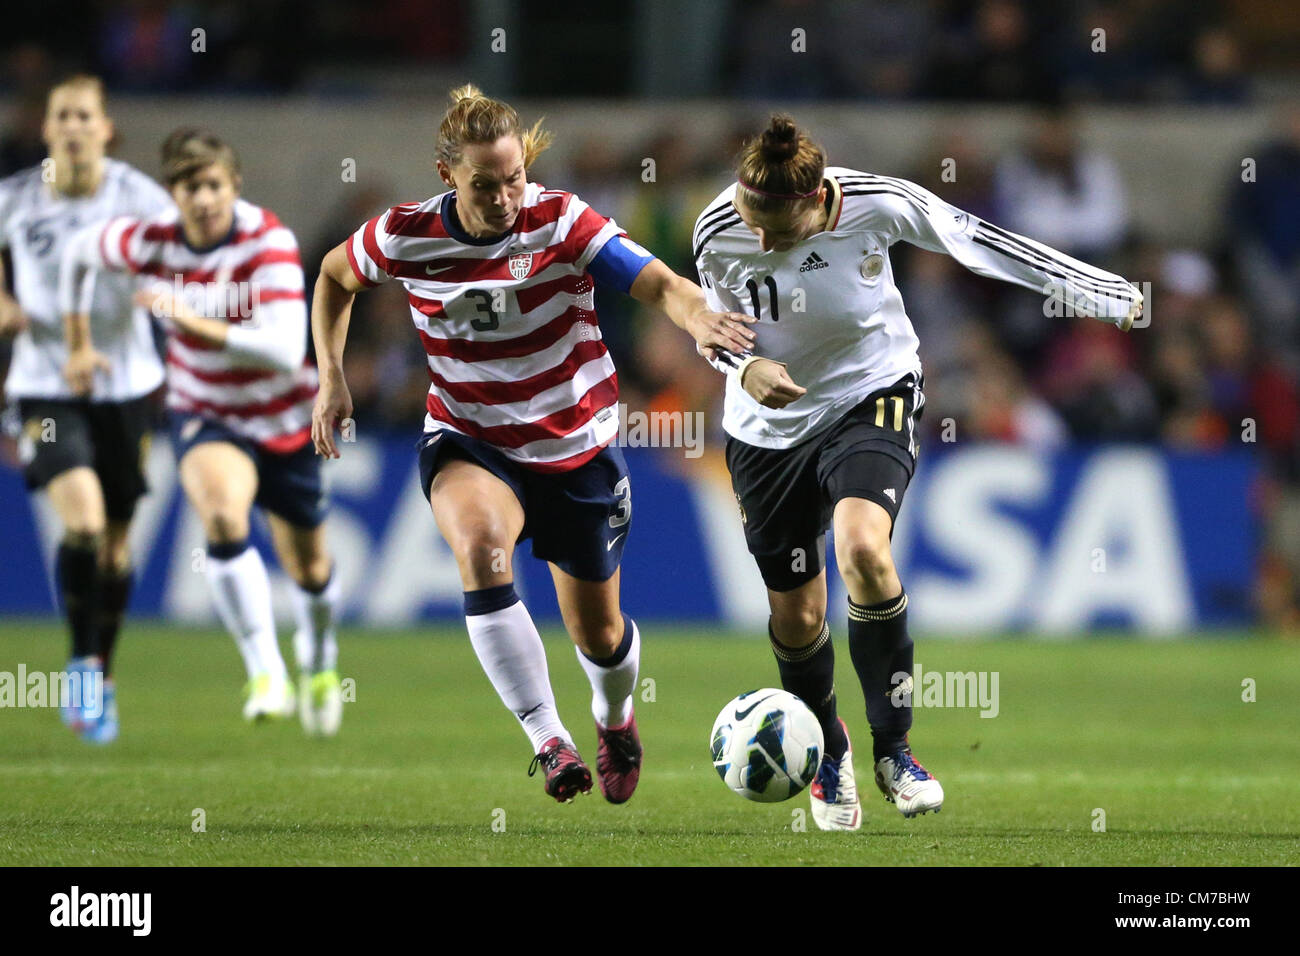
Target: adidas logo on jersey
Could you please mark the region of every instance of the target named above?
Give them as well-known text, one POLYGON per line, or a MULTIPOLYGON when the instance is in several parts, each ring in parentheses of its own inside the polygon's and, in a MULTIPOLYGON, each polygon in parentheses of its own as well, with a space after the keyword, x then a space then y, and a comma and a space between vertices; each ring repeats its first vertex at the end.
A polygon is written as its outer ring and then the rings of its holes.
POLYGON ((830 264, 826 261, 815 252, 808 256, 800 267, 799 272, 803 273, 814 270, 828 268, 830 264))

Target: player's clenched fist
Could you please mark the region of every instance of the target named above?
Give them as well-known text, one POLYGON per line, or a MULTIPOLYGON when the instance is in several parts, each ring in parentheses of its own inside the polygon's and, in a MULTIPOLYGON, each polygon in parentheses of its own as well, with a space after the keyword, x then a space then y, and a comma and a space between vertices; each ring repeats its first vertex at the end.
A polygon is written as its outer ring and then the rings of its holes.
POLYGON ((1142 316, 1144 308, 1144 298, 1141 292, 1135 286, 1133 289, 1134 299, 1131 307, 1127 315, 1119 319, 1116 323, 1117 327, 1122 331, 1128 331, 1132 329, 1137 319, 1142 316))
POLYGON ((70 351, 63 371, 64 377, 75 394, 80 395, 89 394, 93 387, 94 373, 99 370, 107 372, 111 367, 107 358, 101 353, 88 346, 70 351))
POLYGON ((782 408, 805 394, 807 390, 793 382, 787 373, 785 364, 769 359, 756 357, 746 360, 739 371, 741 386, 746 392, 763 406, 776 409, 782 408))

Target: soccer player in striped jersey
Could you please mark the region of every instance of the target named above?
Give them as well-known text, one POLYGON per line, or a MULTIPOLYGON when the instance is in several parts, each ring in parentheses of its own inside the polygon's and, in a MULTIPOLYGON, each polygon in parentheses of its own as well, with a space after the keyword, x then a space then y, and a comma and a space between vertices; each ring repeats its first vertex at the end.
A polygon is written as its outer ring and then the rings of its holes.
POLYGON ((537 126, 524 130, 514 109, 467 86, 455 91, 439 130, 436 167, 449 190, 424 201, 398 205, 369 221, 326 256, 313 301, 313 328, 322 383, 312 427, 319 453, 338 457, 332 430, 353 411, 341 364, 354 294, 394 278, 404 285, 431 379, 419 456, 423 492, 461 570, 468 635, 488 678, 529 737, 548 794, 562 802, 591 789, 591 775, 556 709, 542 643, 530 615, 515 593, 511 555, 517 542, 531 537, 534 556, 549 562, 564 622, 592 688, 601 791, 609 802, 626 802, 638 783, 642 752, 632 702, 640 653, 638 629, 619 605, 619 566, 631 519, 630 483, 622 453, 610 444, 618 429, 617 378, 593 311, 593 277, 664 311, 703 346, 748 348, 747 316, 712 314, 699 287, 675 274, 577 196, 527 181, 527 168, 550 140, 537 126))
POLYGON ((167 329, 168 398, 181 483, 208 537, 205 573, 220 618, 237 642, 248 674, 245 719, 292 716, 296 698, 277 644, 268 575, 258 550, 249 544, 250 511, 255 502, 266 512, 276 553, 296 587, 291 591, 297 626, 294 643, 299 670, 298 711, 308 734, 334 734, 342 712, 334 618, 337 588, 323 530, 327 504, 319 460, 311 447, 311 411, 318 377, 306 357, 307 319, 302 272, 295 235, 271 212, 241 199, 240 161, 232 148, 209 132, 180 128, 162 146, 163 176, 176 207, 153 218, 117 217, 75 235, 64 255, 61 296, 70 332, 70 368, 77 374, 102 364, 85 324, 85 297, 97 271, 128 273, 145 279, 135 301, 150 308, 167 329))
POLYGON ((128 533, 137 500, 147 489, 144 470, 153 413, 152 393, 163 383, 163 371, 145 310, 132 306, 130 282, 112 276, 95 288, 88 315, 112 369, 94 377, 78 395, 61 374, 68 356, 57 298, 60 256, 71 235, 88 223, 115 215, 149 216, 171 205, 167 194, 148 176, 104 154, 113 132, 99 78, 77 74, 55 85, 49 93, 43 133, 50 152, 46 163, 0 180, 0 246, 11 250, 15 298, 3 291, 3 269, 0 265, 0 335, 14 336, 13 353, 5 383, 6 398, 17 405, 22 425, 18 446, 28 488, 44 490, 64 529, 56 559, 56 577, 72 640, 67 672, 78 675, 78 690, 95 688, 102 673, 102 694, 83 694, 60 709, 63 719, 91 743, 110 743, 119 733, 115 683, 112 676, 113 653, 132 585, 128 533))
POLYGON ((826 165, 824 153, 786 116, 779 115, 743 150, 736 179, 698 218, 692 244, 702 283, 714 309, 750 308, 758 319, 758 352, 700 349, 726 377, 724 422, 726 454, 747 540, 769 591, 769 635, 783 686, 812 706, 825 732, 826 755, 811 791, 813 817, 822 830, 856 830, 862 823, 847 728, 836 712, 833 651, 826 617, 825 530, 833 525, 837 564, 848 590, 848 649, 866 700, 877 787, 907 817, 942 807, 943 787, 912 755, 909 740, 913 647, 906 625, 907 599, 889 550, 893 524, 916 462, 915 425, 924 404, 918 342, 893 277, 888 248, 899 240, 950 255, 976 273, 1066 297, 1071 305, 1127 330, 1141 311, 1142 297, 1130 282, 962 212, 912 182, 826 165))

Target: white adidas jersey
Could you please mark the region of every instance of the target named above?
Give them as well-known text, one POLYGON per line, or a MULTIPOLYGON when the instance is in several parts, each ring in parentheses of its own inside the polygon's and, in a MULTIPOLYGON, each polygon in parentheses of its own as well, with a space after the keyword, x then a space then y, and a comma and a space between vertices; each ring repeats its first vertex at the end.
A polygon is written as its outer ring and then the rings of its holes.
MULTIPOLYGON (((786 363, 790 377, 808 393, 781 409, 763 407, 742 389, 734 373, 727 376, 723 427, 727 433, 748 444, 768 448, 789 448, 831 425, 869 394, 921 369, 916 336, 894 280, 888 249, 902 239, 930 251, 945 252, 976 273, 1060 296, 1078 313, 1115 321, 1129 315, 1137 290, 1120 276, 1100 270, 1032 240, 998 228, 947 203, 913 182, 829 166, 826 171, 830 202, 828 228, 785 251, 761 251, 759 239, 742 221, 734 206, 735 183, 722 192, 697 219, 692 248, 708 303, 714 310, 743 312, 759 318, 754 354, 786 363)), ((734 371, 735 357, 724 354, 714 365, 724 371, 734 371)))
MULTIPOLYGON (((71 399, 75 397, 61 374, 67 358, 63 319, 58 306, 59 267, 64 246, 70 235, 93 223, 123 215, 147 217, 171 206, 170 196, 154 180, 123 162, 106 158, 101 186, 92 196, 68 197, 55 193, 52 184, 44 183, 39 165, 0 180, 0 244, 12 252, 14 293, 29 321, 29 327, 16 336, 4 391, 8 399, 45 398, 71 399)), ((97 277, 91 309, 91 334, 95 348, 108 358, 112 370, 96 373, 91 401, 123 401, 148 394, 162 383, 165 372, 153 340, 148 310, 131 304, 135 283, 131 276, 103 273, 97 277)))

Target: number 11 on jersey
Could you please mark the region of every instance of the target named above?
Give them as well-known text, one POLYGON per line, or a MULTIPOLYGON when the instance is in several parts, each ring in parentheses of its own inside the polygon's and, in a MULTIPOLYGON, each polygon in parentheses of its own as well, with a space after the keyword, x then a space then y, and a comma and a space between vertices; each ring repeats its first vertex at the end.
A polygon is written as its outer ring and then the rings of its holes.
MULTIPOLYGON (((893 430, 901 432, 903 425, 904 400, 898 396, 887 396, 894 405, 893 424, 893 430)), ((877 397, 876 407, 875 426, 885 428, 886 406, 886 396, 877 397)))
MULTIPOLYGON (((764 277, 763 281, 767 288, 769 293, 771 312, 773 322, 779 321, 778 292, 774 276, 769 275, 764 277)), ((757 318, 762 318, 759 296, 759 288, 754 278, 746 279, 746 287, 749 293, 753 310, 753 315, 757 318)))

